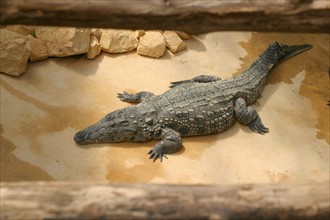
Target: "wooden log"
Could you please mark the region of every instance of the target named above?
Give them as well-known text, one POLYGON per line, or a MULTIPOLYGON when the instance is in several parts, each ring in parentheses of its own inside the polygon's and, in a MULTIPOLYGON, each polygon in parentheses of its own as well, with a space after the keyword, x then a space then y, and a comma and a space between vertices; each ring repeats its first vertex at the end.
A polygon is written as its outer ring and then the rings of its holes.
POLYGON ((329 182, 322 183, 276 184, 246 185, 221 186, 173 185, 135 184, 103 184, 72 182, 22 182, 20 183, 1 183, 0 195, 1 201, 1 212, 0 216, 2 220, 9 219, 71 219, 157 219, 291 219, 327 219, 330 214, 329 187, 329 182))
POLYGON ((88 27, 132 29, 151 29, 174 30, 184 31, 192 34, 196 34, 217 31, 252 31, 283 32, 318 32, 329 33, 330 27, 330 5, 328 0, 283 0, 279 1, 269 0, 156 0, 104 0, 100 1, 88 0, 76 0, 72 1, 60 0, 35 0, 31 1, 19 0, 1 0, 1 15, 0 24, 4 25, 13 24, 88 27))

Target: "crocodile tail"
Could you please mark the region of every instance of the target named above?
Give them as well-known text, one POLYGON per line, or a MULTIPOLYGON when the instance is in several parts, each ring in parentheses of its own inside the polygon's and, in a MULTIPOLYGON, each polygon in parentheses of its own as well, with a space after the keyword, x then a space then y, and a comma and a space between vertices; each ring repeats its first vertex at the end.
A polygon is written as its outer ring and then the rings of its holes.
MULTIPOLYGON (((238 77, 241 79, 250 81, 245 84, 247 91, 254 91, 254 98, 259 96, 266 81, 266 78, 272 68, 280 63, 285 60, 291 57, 309 49, 313 46, 308 44, 298 45, 291 45, 293 46, 286 45, 276 42, 274 42, 267 48, 265 52, 258 57, 250 66, 247 70, 246 70, 238 77)), ((255 100, 253 99, 248 100, 250 104, 255 100)))
POLYGON ((282 44, 277 42, 273 42, 262 55, 262 58, 267 60, 267 61, 273 63, 271 64, 276 65, 289 58, 302 52, 312 48, 312 45, 308 44, 298 45, 290 45, 292 46, 282 44))

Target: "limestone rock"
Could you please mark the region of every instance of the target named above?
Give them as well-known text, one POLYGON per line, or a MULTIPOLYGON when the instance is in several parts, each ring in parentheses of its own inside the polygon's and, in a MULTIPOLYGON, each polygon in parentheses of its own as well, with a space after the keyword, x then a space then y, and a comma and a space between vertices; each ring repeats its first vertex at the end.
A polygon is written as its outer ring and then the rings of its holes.
POLYGON ((160 32, 156 31, 147 31, 140 39, 140 40, 139 44, 137 48, 137 52, 138 54, 156 58, 160 57, 164 54, 166 47, 166 46, 163 35, 160 32))
POLYGON ((93 59, 98 55, 100 54, 101 50, 101 45, 98 40, 97 37, 91 35, 90 40, 90 46, 88 51, 86 55, 87 58, 89 59, 93 59))
POLYGON ((26 46, 27 40, 26 36, 10 31, 5 29, 1 29, 0 34, 0 72, 6 73, 14 76, 18 76, 25 72, 27 68, 27 64, 29 57, 30 53, 26 46))
POLYGON ((19 25, 9 25, 5 27, 7 28, 6 29, 23 35, 34 35, 34 34, 36 27, 36 26, 19 25))
POLYGON ((176 53, 180 51, 184 50, 188 47, 186 45, 178 35, 173 31, 165 31, 163 34, 166 43, 166 47, 173 53, 176 53))
POLYGON ((179 31, 175 31, 175 32, 181 39, 186 40, 190 39, 193 37, 191 35, 185 32, 179 31))
POLYGON ((143 30, 136 30, 137 38, 140 39, 145 33, 145 31, 143 30))
POLYGON ((100 41, 103 31, 103 29, 97 28, 92 28, 91 30, 91 34, 90 32, 91 36, 97 37, 95 38, 99 41, 100 41))
POLYGON ((102 50, 109 53, 119 53, 128 52, 133 50, 137 48, 138 42, 138 33, 134 31, 130 30, 125 30, 105 29, 107 30, 103 30, 103 31, 100 42, 102 50))
POLYGON ((30 58, 29 56, 30 61, 38 61, 43 60, 48 58, 48 53, 47 48, 44 42, 39 39, 36 38, 31 35, 27 36, 28 41, 26 45, 27 48, 30 52, 30 58))
POLYGON ((37 38, 43 41, 46 45, 48 49, 49 56, 62 57, 73 55, 86 53, 89 49, 90 33, 90 29, 84 28, 79 28, 57 27, 37 27, 35 31, 37 38))

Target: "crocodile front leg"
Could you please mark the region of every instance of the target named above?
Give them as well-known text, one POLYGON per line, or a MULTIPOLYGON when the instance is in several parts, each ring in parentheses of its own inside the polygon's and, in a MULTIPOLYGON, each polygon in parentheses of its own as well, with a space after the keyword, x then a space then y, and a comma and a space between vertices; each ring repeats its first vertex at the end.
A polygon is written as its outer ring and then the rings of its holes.
POLYGON ((255 132, 260 134, 264 134, 269 132, 269 129, 264 126, 262 122, 260 117, 256 111, 252 106, 246 106, 246 102, 243 98, 239 98, 235 101, 235 105, 234 109, 237 120, 244 125, 245 125, 249 126, 251 130, 255 132))
POLYGON ((154 94, 150 92, 143 91, 135 94, 130 94, 125 92, 121 93, 118 93, 117 97, 122 101, 124 102, 135 103, 139 103, 144 101, 153 96, 154 96, 154 94))
POLYGON ((161 134, 161 138, 162 140, 158 142, 154 148, 147 153, 151 155, 149 159, 153 159, 153 163, 154 162, 159 158, 162 163, 163 157, 167 158, 165 154, 172 154, 180 150, 182 146, 182 144, 181 137, 179 133, 169 128, 164 128, 161 134))
POLYGON ((172 88, 179 85, 186 83, 194 83, 192 82, 199 83, 207 83, 214 82, 220 80, 221 80, 221 78, 217 76, 211 75, 200 75, 188 80, 184 80, 175 82, 171 82, 170 88, 172 88))

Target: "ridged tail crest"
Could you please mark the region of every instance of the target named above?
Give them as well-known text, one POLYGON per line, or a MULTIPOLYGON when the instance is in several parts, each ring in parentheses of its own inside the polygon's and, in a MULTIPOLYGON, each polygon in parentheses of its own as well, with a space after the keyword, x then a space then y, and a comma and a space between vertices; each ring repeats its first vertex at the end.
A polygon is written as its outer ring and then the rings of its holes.
POLYGON ((289 58, 302 52, 312 48, 312 45, 308 44, 298 45, 285 45, 277 42, 273 42, 261 56, 263 58, 274 65, 276 65, 289 58))

